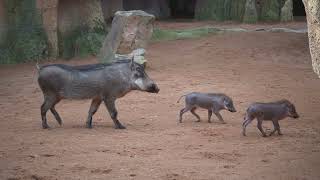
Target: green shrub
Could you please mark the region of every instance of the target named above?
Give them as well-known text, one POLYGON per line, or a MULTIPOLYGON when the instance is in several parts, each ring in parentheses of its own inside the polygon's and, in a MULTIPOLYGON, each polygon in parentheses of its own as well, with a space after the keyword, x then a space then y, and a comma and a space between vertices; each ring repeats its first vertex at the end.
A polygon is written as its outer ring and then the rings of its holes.
POLYGON ((246 0, 232 0, 230 14, 230 20, 242 21, 245 11, 245 8, 246 0))
POLYGON ((48 57, 47 48, 47 38, 43 28, 42 27, 41 15, 36 8, 36 4, 35 0, 6 0, 5 3, 6 14, 8 18, 8 33, 4 42, 0 47, 1 51, 0 58, 0 63, 16 63, 32 61, 39 60, 48 57))
POLYGON ((260 16, 260 20, 267 21, 278 21, 280 18, 280 5, 278 0, 268 0, 267 2, 266 0, 262 7, 260 16))
POLYGON ((200 2, 200 7, 196 8, 195 13, 195 19, 204 20, 218 20, 216 21, 234 20, 241 21, 244 14, 246 0, 202 0, 201 4, 200 2))
POLYGON ((95 27, 91 29, 85 26, 81 27, 79 27, 73 31, 65 34, 60 33, 58 34, 59 40, 59 56, 68 59, 76 56, 85 57, 91 55, 97 55, 101 47, 108 30, 107 29, 105 25, 101 22, 96 22, 96 26, 95 27))
POLYGON ((84 56, 92 55, 96 55, 98 54, 103 42, 104 38, 105 38, 105 34, 103 34, 92 32, 86 32, 88 33, 84 33, 75 40, 75 56, 86 57, 84 56))
POLYGON ((196 19, 201 20, 214 20, 221 21, 229 19, 230 4, 230 0, 206 0, 206 1, 201 2, 202 6, 198 8, 196 8, 195 17, 196 19))

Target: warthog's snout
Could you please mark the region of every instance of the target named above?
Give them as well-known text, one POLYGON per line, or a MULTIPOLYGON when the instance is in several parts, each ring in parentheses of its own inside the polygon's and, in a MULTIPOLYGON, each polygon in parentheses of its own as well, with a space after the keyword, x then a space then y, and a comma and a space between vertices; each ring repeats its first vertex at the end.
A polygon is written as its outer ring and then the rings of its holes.
POLYGON ((152 84, 148 87, 147 92, 154 93, 158 93, 160 90, 157 85, 153 83, 154 84, 152 84))
POLYGON ((230 112, 237 112, 236 109, 229 109, 230 112))

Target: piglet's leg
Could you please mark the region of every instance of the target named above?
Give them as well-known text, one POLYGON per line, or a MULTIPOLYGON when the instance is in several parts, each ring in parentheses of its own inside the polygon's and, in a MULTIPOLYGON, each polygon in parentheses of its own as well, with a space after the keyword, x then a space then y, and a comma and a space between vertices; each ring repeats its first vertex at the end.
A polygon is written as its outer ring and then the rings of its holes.
POLYGON ((278 131, 278 134, 281 135, 282 135, 280 128, 280 126, 278 120, 274 120, 272 121, 274 126, 274 130, 270 133, 270 137, 272 135, 277 131, 278 131))
POLYGON ((208 110, 208 123, 211 123, 212 110, 208 110))
POLYGON ((197 122, 200 122, 201 120, 199 115, 198 114, 197 115, 195 111, 196 109, 197 108, 193 108, 190 110, 193 115, 198 119, 197 122))
POLYGON ((263 137, 267 137, 266 133, 263 131, 262 124, 263 120, 259 118, 258 117, 257 122, 258 120, 257 127, 260 131, 261 132, 263 137))
POLYGON ((214 114, 218 117, 219 121, 223 124, 227 124, 226 123, 223 119, 220 113, 218 112, 214 112, 214 114))

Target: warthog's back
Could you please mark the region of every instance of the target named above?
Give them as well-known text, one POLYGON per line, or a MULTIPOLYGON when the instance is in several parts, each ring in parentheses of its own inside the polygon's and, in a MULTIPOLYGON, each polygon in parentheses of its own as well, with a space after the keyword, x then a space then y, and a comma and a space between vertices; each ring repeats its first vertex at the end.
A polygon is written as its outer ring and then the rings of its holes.
POLYGON ((249 106, 248 111, 251 114, 262 113, 265 120, 270 120, 274 118, 275 117, 281 117, 285 114, 286 110, 284 106, 280 103, 276 102, 273 102, 269 103, 254 103, 249 106))
POLYGON ((103 88, 104 82, 102 78, 101 79, 103 69, 105 68, 105 65, 101 64, 88 65, 78 66, 71 66, 60 64, 54 65, 48 65, 40 68, 38 81, 40 86, 44 93, 54 93, 60 97, 63 98, 81 99, 90 98, 101 94, 103 88))
POLYGON ((215 105, 221 106, 220 105, 219 103, 223 103, 223 102, 222 98, 226 96, 225 95, 220 93, 206 93, 192 92, 186 96, 186 103, 190 104, 191 105, 195 105, 199 107, 209 109, 213 109, 211 108, 215 105))

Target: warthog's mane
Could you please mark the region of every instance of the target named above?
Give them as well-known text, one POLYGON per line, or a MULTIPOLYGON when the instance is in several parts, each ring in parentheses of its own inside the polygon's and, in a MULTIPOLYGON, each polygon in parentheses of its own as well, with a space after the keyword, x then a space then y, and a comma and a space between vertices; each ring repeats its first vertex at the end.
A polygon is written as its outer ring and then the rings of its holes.
POLYGON ((116 64, 129 63, 131 62, 130 59, 125 59, 110 63, 99 63, 95 64, 77 65, 75 66, 63 64, 56 64, 42 65, 40 69, 47 67, 54 66, 58 67, 71 71, 75 70, 82 71, 90 71, 102 69, 108 66, 111 66, 116 64))

